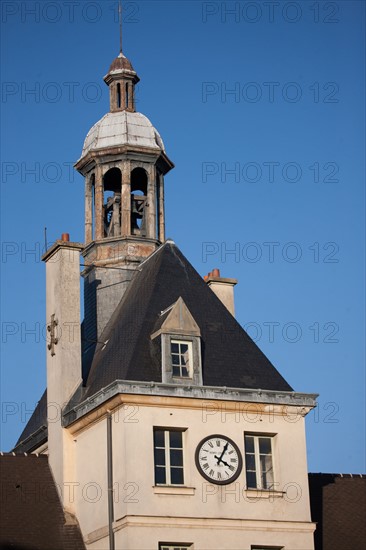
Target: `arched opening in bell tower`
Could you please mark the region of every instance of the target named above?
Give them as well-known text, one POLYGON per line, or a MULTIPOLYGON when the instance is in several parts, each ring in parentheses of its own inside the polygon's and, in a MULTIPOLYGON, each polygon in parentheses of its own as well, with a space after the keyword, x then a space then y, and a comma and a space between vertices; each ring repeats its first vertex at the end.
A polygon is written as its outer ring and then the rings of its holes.
POLYGON ((121 231, 121 210, 120 206, 121 202, 121 191, 122 177, 120 169, 114 167, 108 170, 103 177, 103 191, 104 189, 103 201, 104 236, 107 237, 120 235, 121 231))
POLYGON ((141 168, 134 168, 131 173, 131 234, 136 235, 146 236, 146 211, 145 213, 147 194, 148 178, 145 170, 141 168))
POLYGON ((126 108, 128 109, 130 105, 129 104, 129 87, 127 82, 125 86, 126 100, 126 108))
POLYGON ((91 173, 89 177, 86 178, 85 183, 86 183, 85 190, 85 240, 86 244, 90 243, 95 237, 96 220, 95 205, 95 174, 91 173))
POLYGON ((90 237, 89 241, 93 239, 95 235, 95 174, 92 174, 90 178, 90 222, 91 226, 90 231, 90 237))
POLYGON ((122 104, 121 97, 121 88, 120 83, 117 83, 117 106, 120 110, 121 106, 121 102, 122 104))

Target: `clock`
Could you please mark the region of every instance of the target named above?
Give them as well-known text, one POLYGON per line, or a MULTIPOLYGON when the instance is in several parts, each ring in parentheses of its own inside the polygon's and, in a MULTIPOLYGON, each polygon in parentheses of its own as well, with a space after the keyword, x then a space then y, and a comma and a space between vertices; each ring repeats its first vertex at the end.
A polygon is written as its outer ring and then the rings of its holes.
POLYGON ((224 435, 211 435, 205 438, 198 444, 195 455, 195 459, 197 468, 200 473, 204 478, 212 483, 223 485, 228 484, 236 480, 240 474, 242 469, 242 457, 239 448, 232 440, 225 436, 224 435))

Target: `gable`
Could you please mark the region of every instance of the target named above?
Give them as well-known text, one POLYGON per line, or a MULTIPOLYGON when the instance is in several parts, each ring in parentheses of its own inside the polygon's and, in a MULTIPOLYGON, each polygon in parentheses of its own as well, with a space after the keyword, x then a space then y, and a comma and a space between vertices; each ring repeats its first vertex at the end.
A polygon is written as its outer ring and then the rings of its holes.
POLYGON ((200 336, 201 334, 200 329, 183 300, 180 296, 177 301, 166 311, 161 312, 160 317, 155 328, 157 329, 151 336, 152 339, 159 334, 175 334, 195 336, 200 336))

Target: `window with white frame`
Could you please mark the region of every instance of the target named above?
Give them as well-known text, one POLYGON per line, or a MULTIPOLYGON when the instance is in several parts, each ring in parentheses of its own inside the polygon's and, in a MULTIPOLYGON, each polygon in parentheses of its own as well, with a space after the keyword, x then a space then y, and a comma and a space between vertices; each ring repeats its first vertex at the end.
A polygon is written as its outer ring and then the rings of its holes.
POLYGON ((183 430, 177 430, 154 428, 154 454, 155 476, 155 485, 184 485, 183 451, 183 430))
POLYGON ((273 467, 272 448, 273 436, 246 434, 245 437, 245 453, 246 473, 247 489, 260 489, 269 490, 274 488, 274 476, 273 467))
POLYGON ((159 550, 187 550, 192 548, 192 544, 188 544, 170 543, 159 543, 159 550))
POLYGON ((172 373, 173 377, 188 378, 192 377, 192 342, 188 341, 180 340, 174 340, 172 339, 170 343, 170 350, 172 366, 172 373))

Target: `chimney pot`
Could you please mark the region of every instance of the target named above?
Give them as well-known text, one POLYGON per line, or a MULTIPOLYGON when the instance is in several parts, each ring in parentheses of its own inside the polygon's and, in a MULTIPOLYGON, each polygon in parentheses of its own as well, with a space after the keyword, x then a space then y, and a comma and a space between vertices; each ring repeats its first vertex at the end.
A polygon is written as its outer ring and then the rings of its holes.
POLYGON ((216 269, 213 269, 212 274, 213 277, 220 277, 220 270, 218 268, 214 268, 216 269))
POLYGON ((69 233, 63 233, 61 237, 61 240, 64 242, 68 242, 70 241, 70 237, 69 233))

